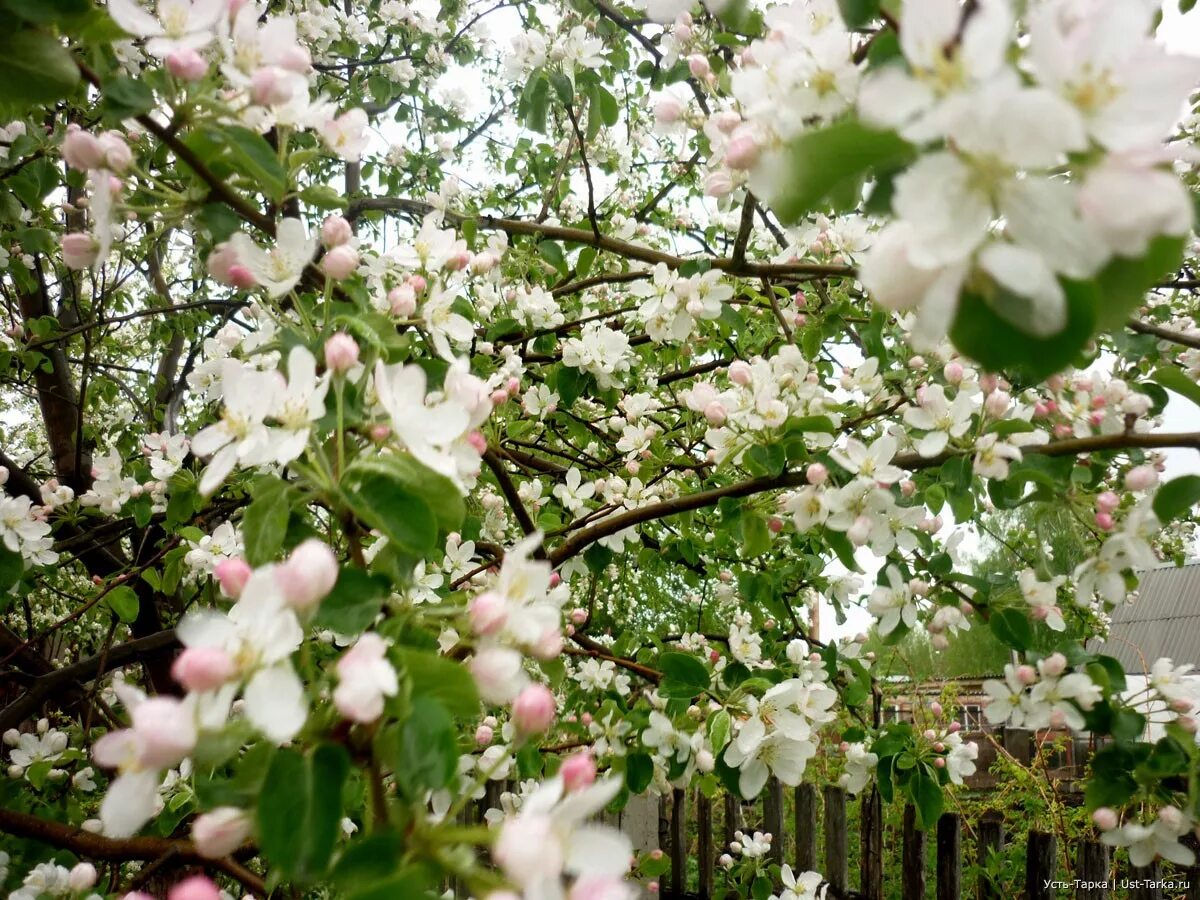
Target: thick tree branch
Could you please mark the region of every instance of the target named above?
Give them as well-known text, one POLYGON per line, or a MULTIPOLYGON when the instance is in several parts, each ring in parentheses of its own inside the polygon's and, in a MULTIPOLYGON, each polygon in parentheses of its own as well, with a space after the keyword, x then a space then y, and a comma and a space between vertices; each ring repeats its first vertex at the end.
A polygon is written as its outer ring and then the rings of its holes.
MULTIPOLYGON (((627 258, 653 264, 663 263, 673 270, 695 260, 603 235, 598 238, 589 230, 540 223, 533 221, 503 218, 487 214, 468 216, 446 211, 441 214, 448 224, 459 225, 472 220, 479 228, 505 231, 509 234, 534 236, 594 247, 627 258)), ((814 263, 760 263, 745 261, 738 263, 726 256, 709 259, 711 267, 731 274, 758 277, 805 275, 825 277, 852 277, 855 270, 852 266, 814 263)), ((422 217, 436 210, 430 203, 404 198, 364 198, 350 204, 347 215, 351 220, 367 212, 397 212, 422 217)))
POLYGON ((246 889, 266 897, 267 887, 263 879, 232 858, 209 859, 201 855, 191 841, 171 838, 139 837, 116 839, 74 828, 67 825, 16 811, 0 809, 0 832, 38 841, 90 859, 118 862, 156 859, 169 854, 179 860, 214 869, 236 880, 246 889))
MULTIPOLYGON (((550 552, 549 559, 553 566, 558 566, 598 540, 643 523, 714 505, 724 498, 739 498, 780 489, 800 486, 806 482, 804 471, 786 471, 777 476, 764 476, 682 496, 625 511, 588 526, 570 536, 550 552)), ((1200 449, 1200 432, 1184 433, 1136 434, 1118 434, 1058 441, 1044 445, 1023 448, 1024 453, 1056 457, 1103 451, 1136 448, 1148 449, 1178 447, 1200 449)), ((936 467, 954 457, 964 455, 964 451, 955 450, 926 458, 913 453, 899 455, 892 460, 895 465, 912 471, 936 467)))

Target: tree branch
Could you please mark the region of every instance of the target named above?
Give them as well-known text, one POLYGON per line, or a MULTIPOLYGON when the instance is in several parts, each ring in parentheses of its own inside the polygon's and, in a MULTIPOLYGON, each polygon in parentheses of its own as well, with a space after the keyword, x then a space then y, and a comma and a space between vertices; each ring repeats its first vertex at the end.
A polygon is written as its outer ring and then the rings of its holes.
POLYGON ((74 828, 67 825, 24 813, 0 808, 0 832, 41 842, 87 858, 117 862, 156 859, 169 854, 177 859, 217 870, 239 882, 245 888, 261 896, 266 896, 267 886, 263 879, 232 858, 209 859, 201 855, 191 841, 171 838, 143 837, 116 839, 74 828))

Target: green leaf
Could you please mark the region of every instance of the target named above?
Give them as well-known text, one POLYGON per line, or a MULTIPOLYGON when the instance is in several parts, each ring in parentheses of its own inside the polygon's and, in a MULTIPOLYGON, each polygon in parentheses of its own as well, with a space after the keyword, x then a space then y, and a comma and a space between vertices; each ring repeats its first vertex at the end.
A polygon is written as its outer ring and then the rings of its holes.
POLYGON ((390 652, 400 666, 403 674, 411 683, 413 696, 433 698, 453 715, 463 717, 478 716, 480 702, 473 678, 463 664, 436 654, 398 646, 390 652))
POLYGON ((838 5, 846 26, 851 29, 859 29, 868 25, 880 15, 880 0, 838 0, 838 5))
POLYGON ((266 858, 286 876, 299 881, 311 881, 327 869, 339 833, 342 814, 342 789, 349 770, 349 759, 344 749, 334 744, 322 744, 307 756, 288 748, 280 749, 273 757, 258 799, 259 846, 266 858))
POLYGON ((560 245, 554 241, 544 240, 538 243, 537 248, 540 256, 547 262, 560 272, 565 273, 567 269, 567 263, 560 245))
POLYGON ((539 133, 546 133, 550 86, 549 81, 544 73, 540 72, 530 82, 523 96, 525 104, 525 122, 528 128, 539 133))
POLYGON ((115 122, 143 115, 154 109, 156 105, 153 91, 144 81, 124 76, 120 76, 104 82, 102 89, 102 104, 105 115, 115 122))
POLYGON ((290 513, 290 487, 283 480, 267 476, 261 479, 254 486, 252 501, 243 514, 242 527, 246 559, 251 566, 260 566, 275 559, 282 549, 290 513))
POLYGON ((0 543, 0 593, 8 592, 20 579, 24 571, 24 561, 21 554, 10 550, 0 543))
POLYGON ((228 126, 223 131, 232 149, 235 166, 254 181, 265 196, 277 200, 283 198, 287 185, 287 174, 276 153, 261 134, 239 126, 228 126))
POLYGON ((781 194, 771 206, 784 222, 793 223, 809 212, 826 206, 836 199, 838 207, 849 208, 858 205, 860 188, 866 175, 875 168, 894 169, 910 160, 914 153, 913 147, 893 132, 876 131, 856 121, 850 120, 822 129, 806 132, 787 147, 789 179, 781 194))
POLYGON ((745 558, 750 559, 757 557, 769 550, 772 542, 770 530, 764 517, 756 513, 751 513, 741 517, 742 553, 745 558))
POLYGON ((358 518, 385 535, 400 549, 420 558, 435 549, 438 533, 437 518, 429 505, 409 484, 392 473, 365 466, 352 466, 345 474, 342 481, 343 494, 349 506, 358 518))
POLYGON ((80 82, 79 72, 72 56, 60 40, 43 32, 27 29, 15 29, 10 27, 0 34, 0 101, 24 106, 51 103, 70 95, 80 82))
POLYGON ((1010 608, 993 611, 989 619, 989 625, 998 638, 1008 647, 1018 650, 1028 650, 1033 644, 1033 631, 1027 615, 1021 610, 1010 608))
POLYGON ((90 0, 2 0, 0 7, 27 21, 40 24, 47 24, 86 14, 91 8, 90 0))
POLYGON ((391 479, 403 486, 425 502, 432 512, 441 531, 447 533, 460 530, 465 519, 466 509, 461 492, 449 478, 434 471, 410 455, 404 454, 394 454, 381 458, 360 460, 349 467, 346 474, 351 477, 358 472, 377 474, 391 479))
POLYGON ((1161 485, 1155 495, 1153 502, 1153 509, 1160 522, 1165 523, 1187 512, 1200 501, 1200 475, 1186 475, 1174 479, 1161 485))
POLYGON ((909 779, 907 789, 916 809, 918 827, 925 831, 934 827, 943 809, 944 801, 942 788, 935 779, 922 770, 909 779))
POLYGON ((1046 337, 1030 335, 995 310, 997 304, 1010 304, 1020 308, 1028 307, 1028 302, 993 284, 989 298, 970 290, 963 291, 949 335, 958 349, 991 370, 1014 370, 1040 380, 1074 362, 1096 330, 1100 295, 1095 283, 1062 280, 1067 306, 1066 324, 1059 333, 1046 337))
POLYGON ((575 89, 569 77, 561 71, 554 71, 549 73, 550 82, 559 99, 564 105, 568 105, 572 104, 575 94, 575 89))
POLYGON ((1180 369, 1169 365, 1164 365, 1155 370, 1153 374, 1153 381, 1166 388, 1200 405, 1200 385, 1180 369))
POLYGON ((368 628, 381 610, 384 599, 389 595, 391 586, 388 578, 353 567, 342 567, 333 590, 321 603, 314 621, 316 627, 327 628, 341 635, 357 635, 368 628))
POLYGON ((731 730, 731 720, 728 712, 723 709, 708 718, 707 731, 713 753, 720 753, 729 741, 731 730))
POLYGON ((105 601, 122 622, 129 624, 133 623, 137 618, 140 605, 137 595, 133 589, 127 585, 120 585, 109 592, 105 597, 105 601))
POLYGON ((643 793, 649 786, 653 778, 654 765, 651 757, 644 753, 634 753, 627 756, 625 776, 626 784, 631 794, 637 795, 643 793))
POLYGON ((666 697, 689 699, 708 689, 710 682, 709 670, 695 657, 689 654, 675 651, 669 651, 661 654, 659 658, 659 668, 663 675, 660 691, 666 697))
POLYGON ((422 797, 427 790, 437 790, 447 785, 455 774, 458 756, 452 719, 443 705, 432 696, 415 696, 412 703, 411 714, 402 727, 396 771, 396 779, 409 798, 422 797))

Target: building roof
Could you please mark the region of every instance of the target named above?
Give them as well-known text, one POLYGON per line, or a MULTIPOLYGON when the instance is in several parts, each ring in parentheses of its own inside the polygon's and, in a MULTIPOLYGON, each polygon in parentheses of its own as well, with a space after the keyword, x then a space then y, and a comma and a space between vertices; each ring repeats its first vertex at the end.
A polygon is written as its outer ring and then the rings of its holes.
POLYGON ((1188 663, 1200 665, 1200 560, 1192 560, 1182 566, 1168 564, 1140 573, 1137 602, 1120 606, 1113 611, 1108 639, 1088 642, 1089 651, 1102 653, 1116 658, 1128 673, 1146 673, 1155 660, 1165 656, 1178 664, 1188 663))

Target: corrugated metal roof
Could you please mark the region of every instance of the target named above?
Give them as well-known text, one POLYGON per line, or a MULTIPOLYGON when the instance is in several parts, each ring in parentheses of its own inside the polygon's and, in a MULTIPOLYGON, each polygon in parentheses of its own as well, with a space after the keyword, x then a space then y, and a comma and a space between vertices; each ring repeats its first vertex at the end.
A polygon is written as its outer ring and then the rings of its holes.
POLYGON ((1111 627, 1107 640, 1090 642, 1087 649, 1115 657, 1128 672, 1146 672, 1156 659, 1167 656, 1177 664, 1188 663, 1200 666, 1200 559, 1181 566, 1169 564, 1141 573, 1136 602, 1120 606, 1113 610, 1111 627))

